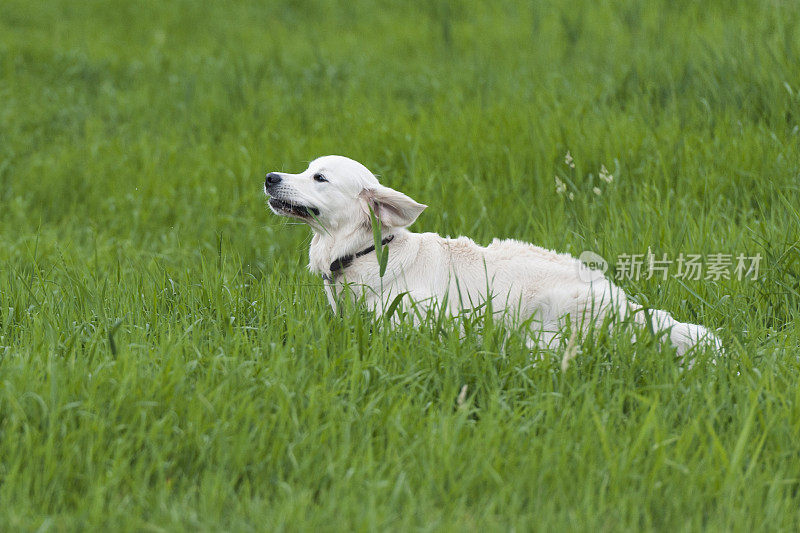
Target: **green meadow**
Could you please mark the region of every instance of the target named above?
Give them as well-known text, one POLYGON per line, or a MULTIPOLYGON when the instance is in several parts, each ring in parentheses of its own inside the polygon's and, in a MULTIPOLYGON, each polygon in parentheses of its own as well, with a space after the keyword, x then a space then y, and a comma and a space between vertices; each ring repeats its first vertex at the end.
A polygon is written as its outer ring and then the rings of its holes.
POLYGON ((379 1, 1 1, 0 6, 0 529, 6 531, 698 531, 791 531, 800 528, 800 6, 790 1, 379 1), (341 153, 365 163, 387 184, 430 206, 411 229, 468 236, 485 245, 496 237, 517 238, 563 252, 593 251, 618 267, 622 256, 650 253, 673 260, 667 276, 623 276, 618 283, 639 302, 719 331, 727 352, 714 363, 702 352, 691 370, 677 364, 674 350, 643 330, 593 335, 568 348, 531 352, 521 332, 480 316, 392 326, 351 306, 339 317, 328 308, 320 279, 306 270, 309 229, 269 214, 262 189, 266 171, 301 172, 314 157, 341 153), (730 276, 679 276, 680 254, 731 257, 730 276), (739 255, 760 258, 757 274, 734 275, 739 255))

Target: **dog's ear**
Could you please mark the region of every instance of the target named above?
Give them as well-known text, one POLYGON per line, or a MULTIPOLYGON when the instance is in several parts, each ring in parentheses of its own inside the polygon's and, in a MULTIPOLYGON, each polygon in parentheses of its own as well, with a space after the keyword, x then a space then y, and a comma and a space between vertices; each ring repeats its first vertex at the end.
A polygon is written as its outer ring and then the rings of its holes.
POLYGON ((365 189, 358 195, 365 201, 364 205, 367 215, 370 207, 382 224, 387 227, 405 227, 411 225, 427 206, 419 203, 403 193, 381 185, 373 188, 365 189))

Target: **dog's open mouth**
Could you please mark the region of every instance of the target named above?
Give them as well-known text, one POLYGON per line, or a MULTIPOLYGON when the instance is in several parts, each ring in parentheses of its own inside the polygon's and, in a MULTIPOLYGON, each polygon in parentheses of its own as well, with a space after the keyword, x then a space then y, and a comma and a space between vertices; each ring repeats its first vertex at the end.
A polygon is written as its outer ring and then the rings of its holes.
POLYGON ((320 212, 317 208, 309 206, 305 206, 278 199, 272 196, 269 200, 269 205, 274 209, 290 216, 293 216, 301 218, 309 218, 312 216, 318 216, 320 212))

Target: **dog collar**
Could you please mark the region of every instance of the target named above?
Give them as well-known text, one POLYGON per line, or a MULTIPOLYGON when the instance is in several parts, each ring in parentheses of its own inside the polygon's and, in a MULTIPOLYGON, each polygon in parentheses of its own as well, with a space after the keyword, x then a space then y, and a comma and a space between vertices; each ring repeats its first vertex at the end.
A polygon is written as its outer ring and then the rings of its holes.
MULTIPOLYGON (((375 246, 372 245, 354 254, 350 254, 339 258, 332 262, 329 268, 330 272, 330 276, 326 274, 322 276, 329 281, 336 276, 338 272, 346 268, 356 259, 372 252, 375 250, 375 246)), ((391 235, 381 240, 381 246, 384 246, 394 239, 394 235, 391 235)))

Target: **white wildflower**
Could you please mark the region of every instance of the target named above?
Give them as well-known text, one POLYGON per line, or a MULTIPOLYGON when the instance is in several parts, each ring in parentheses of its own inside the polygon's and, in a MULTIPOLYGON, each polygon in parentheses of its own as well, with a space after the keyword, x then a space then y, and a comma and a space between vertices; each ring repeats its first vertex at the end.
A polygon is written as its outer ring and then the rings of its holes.
POLYGON ((460 407, 465 403, 468 387, 465 383, 461 389, 457 397, 457 406, 460 407))
POLYGON ((566 184, 561 180, 560 180, 558 176, 555 176, 556 192, 557 194, 561 195, 565 193, 567 189, 566 184))
POLYGON ((569 200, 574 200, 574 193, 570 192, 568 196, 569 200))
POLYGON ((613 181, 614 177, 613 175, 609 173, 609 172, 604 165, 601 165, 601 169, 599 175, 600 179, 609 184, 613 181))
POLYGON ((595 195, 600 196, 602 193, 601 189, 598 187, 593 187, 593 189, 592 189, 595 195))
POLYGON ((567 343, 561 363, 562 372, 566 372, 572 359, 576 357, 580 351, 577 341, 577 328, 573 328, 567 343))
POLYGON ((574 161, 569 150, 568 150, 565 156, 564 162, 565 160, 565 162, 569 167, 574 169, 575 167, 574 161))

